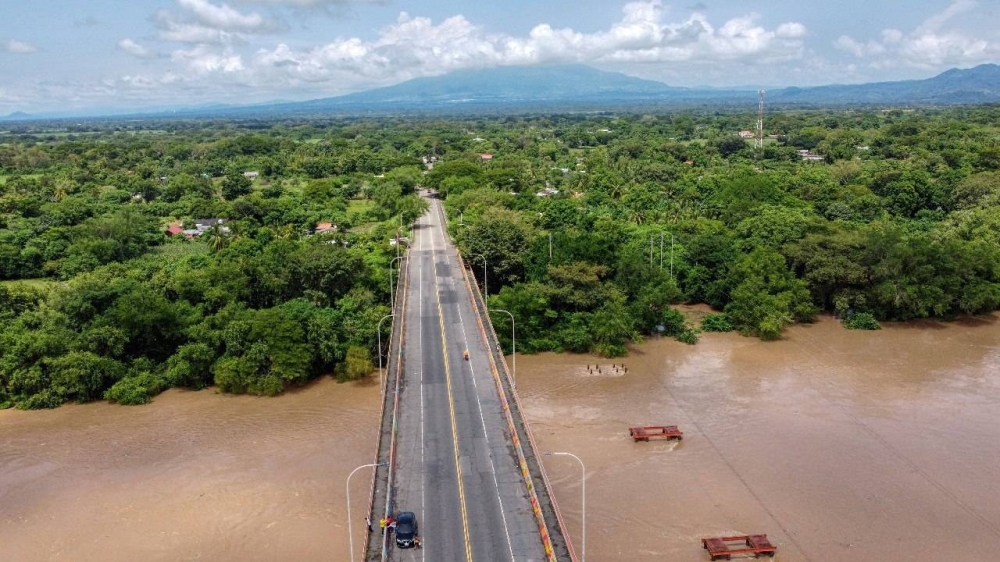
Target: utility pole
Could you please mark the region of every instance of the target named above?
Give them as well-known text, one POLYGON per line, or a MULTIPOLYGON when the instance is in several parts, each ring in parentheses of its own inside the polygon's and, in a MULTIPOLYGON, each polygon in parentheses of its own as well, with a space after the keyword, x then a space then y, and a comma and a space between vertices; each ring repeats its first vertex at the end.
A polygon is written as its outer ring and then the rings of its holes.
POLYGON ((671 238, 670 261, 670 274, 673 279, 673 275, 674 276, 673 272, 674 256, 674 235, 672 234, 671 238))
POLYGON ((660 259, 659 261, 660 269, 662 272, 663 266, 663 259, 664 239, 664 235, 662 231, 661 230, 660 243, 660 259))
POLYGON ((652 269, 653 265, 653 256, 654 240, 651 236, 650 241, 650 266, 652 269))
POLYGON ((765 90, 762 89, 758 91, 759 100, 758 113, 757 128, 755 142, 755 147, 757 150, 759 159, 762 159, 763 153, 763 130, 764 108, 764 98, 765 90))

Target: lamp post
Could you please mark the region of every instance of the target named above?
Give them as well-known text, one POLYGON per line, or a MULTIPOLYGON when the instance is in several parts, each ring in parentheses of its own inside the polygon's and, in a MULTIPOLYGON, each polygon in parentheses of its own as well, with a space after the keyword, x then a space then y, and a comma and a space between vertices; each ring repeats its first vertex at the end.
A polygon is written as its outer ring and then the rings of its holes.
POLYGON ((512 325, 512 346, 513 368, 513 377, 512 386, 516 387, 516 349, 515 328, 515 324, 513 315, 509 312, 505 310, 499 309, 487 309, 487 312, 494 311, 498 312, 502 312, 510 316, 511 321, 512 325))
POLYGON ((379 321, 377 329, 378 347, 378 358, 379 364, 380 384, 384 391, 385 384, 383 380, 382 361, 381 334, 381 326, 382 322, 388 318, 396 316, 394 314, 390 314, 385 316, 379 321))
POLYGON ((349 540, 349 545, 350 549, 349 554, 349 560, 353 561, 353 542, 352 519, 350 512, 351 501, 350 500, 350 489, 349 485, 351 477, 358 471, 365 468, 369 468, 388 465, 383 461, 382 463, 371 463, 360 466, 354 469, 347 478, 346 485, 347 513, 349 540))
MULTIPOLYGON (((390 262, 388 269, 389 269, 390 283, 390 300, 393 311, 395 308, 394 291, 393 268, 393 264, 398 260, 403 259, 403 255, 399 257, 393 258, 390 262)), ((397 246, 399 243, 397 240, 397 246)))
POLYGON ((544 456, 568 456, 572 457, 580 464, 582 472, 582 501, 581 505, 582 517, 582 530, 581 537, 582 551, 581 562, 585 562, 586 546, 586 471, 585 466, 582 460, 574 454, 567 452, 545 452, 544 456))
POLYGON ((487 266, 487 261, 484 255, 480 254, 474 254, 471 256, 475 259, 476 258, 482 258, 484 265, 484 304, 485 306, 488 298, 488 289, 487 266))

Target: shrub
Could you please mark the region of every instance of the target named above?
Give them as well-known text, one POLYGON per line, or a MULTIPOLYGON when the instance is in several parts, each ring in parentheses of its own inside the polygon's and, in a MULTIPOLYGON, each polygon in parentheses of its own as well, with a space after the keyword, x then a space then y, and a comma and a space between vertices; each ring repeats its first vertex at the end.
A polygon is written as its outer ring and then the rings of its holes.
POLYGON ((675 339, 680 342, 692 345, 696 344, 699 338, 697 331, 689 326, 675 336, 675 339))
POLYGON ((123 405, 140 405, 149 403, 152 397, 165 390, 166 384, 161 378, 147 372, 124 378, 116 383, 104 393, 104 399, 123 405))
POLYGON ((337 372, 339 381, 357 380, 370 375, 374 370, 374 366, 372 362, 370 353, 366 348, 355 346, 350 346, 346 355, 345 362, 338 366, 337 372))
POLYGON ((872 314, 864 312, 850 314, 843 320, 843 324, 847 329, 856 330, 877 330, 881 329, 880 323, 877 320, 872 314))
POLYGON ((724 314, 708 314, 702 319, 701 328, 703 332, 729 332, 734 330, 734 328, 728 317, 724 314))

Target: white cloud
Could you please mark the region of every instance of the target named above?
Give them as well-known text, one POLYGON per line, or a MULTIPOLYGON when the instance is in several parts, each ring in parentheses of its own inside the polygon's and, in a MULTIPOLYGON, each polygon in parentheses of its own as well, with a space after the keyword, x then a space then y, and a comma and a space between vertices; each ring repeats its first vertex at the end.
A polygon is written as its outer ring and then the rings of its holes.
POLYGON ((242 3, 261 4, 279 6, 285 6, 295 8, 312 8, 334 6, 338 7, 356 4, 368 4, 381 5, 388 4, 391 0, 241 0, 242 3))
POLYGON ((13 39, 10 39, 5 45, 5 50, 11 53, 20 54, 27 54, 37 52, 37 47, 29 43, 13 39))
POLYGON ((792 23, 786 23, 779 26, 776 31, 776 36, 780 38, 796 39, 804 37, 807 33, 806 27, 802 24, 794 22, 792 23))
POLYGON ((716 29, 703 14, 695 13, 683 21, 667 22, 660 0, 627 3, 620 20, 605 30, 588 33, 543 24, 535 26, 525 37, 487 32, 459 14, 435 24, 431 19, 402 13, 394 24, 384 27, 375 39, 343 38, 311 49, 297 50, 285 44, 258 51, 249 70, 268 77, 268 81, 283 80, 289 83, 335 81, 341 89, 398 81, 420 76, 436 75, 455 70, 495 66, 577 62, 594 64, 687 62, 695 64, 751 59, 766 61, 794 59, 802 56, 806 26, 795 22, 784 23, 773 31, 762 27, 754 14, 729 20, 716 29))
POLYGON ((166 10, 161 10, 154 15, 153 20, 159 30, 159 38, 165 41, 187 43, 235 43, 243 41, 248 35, 275 32, 285 27, 277 17, 269 19, 256 12, 245 14, 225 4, 214 4, 207 0, 177 0, 178 5, 183 10, 180 14, 166 10))
POLYGON ((932 15, 910 33, 905 33, 897 29, 885 29, 880 34, 880 38, 862 42, 845 35, 838 38, 834 43, 837 48, 859 58, 869 59, 871 67, 882 68, 896 66, 900 64, 920 68, 932 68, 950 65, 967 65, 991 61, 1000 56, 1000 44, 981 38, 972 37, 962 32, 946 29, 948 22, 956 16, 976 9, 978 5, 974 0, 955 0, 942 12, 932 15))
POLYGON ((178 4, 196 18, 198 22, 207 27, 229 31, 255 31, 263 29, 269 25, 263 16, 257 13, 244 14, 226 4, 216 5, 206 0, 178 0, 178 4))
POLYGON ((191 49, 174 51, 171 56, 172 61, 186 66, 191 71, 200 75, 215 73, 223 73, 230 74, 243 71, 244 67, 241 56, 233 53, 228 49, 220 53, 216 51, 207 45, 198 45, 191 49))
POLYGON ((119 49, 132 56, 139 58, 152 58, 156 56, 156 54, 145 47, 137 43, 130 38, 123 38, 118 44, 119 49))

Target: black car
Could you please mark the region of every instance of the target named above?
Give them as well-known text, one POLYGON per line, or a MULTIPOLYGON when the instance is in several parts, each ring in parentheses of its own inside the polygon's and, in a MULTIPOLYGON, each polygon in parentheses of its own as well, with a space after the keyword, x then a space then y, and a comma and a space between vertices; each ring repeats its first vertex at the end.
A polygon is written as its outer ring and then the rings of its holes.
POLYGON ((414 513, 410 512, 401 512, 398 516, 396 520, 395 537, 396 545, 401 548, 409 548, 415 546, 415 539, 417 535, 417 522, 414 513))

